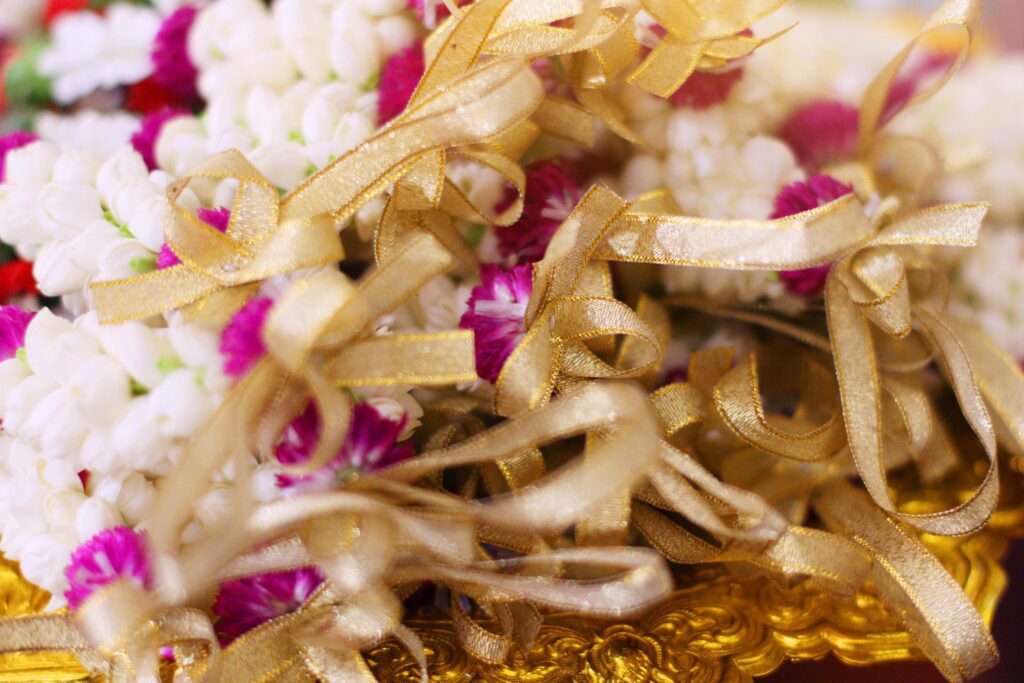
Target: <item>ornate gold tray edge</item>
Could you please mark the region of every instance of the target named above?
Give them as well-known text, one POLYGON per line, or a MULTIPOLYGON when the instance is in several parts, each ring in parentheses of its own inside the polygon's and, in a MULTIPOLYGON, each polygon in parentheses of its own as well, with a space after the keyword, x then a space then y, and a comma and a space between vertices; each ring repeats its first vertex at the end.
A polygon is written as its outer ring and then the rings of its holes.
MULTIPOLYGON (((681 571, 679 588, 671 597, 641 617, 617 623, 584 618, 570 614, 549 614, 529 654, 517 653, 506 664, 487 664, 470 659, 460 650, 450 621, 431 609, 410 616, 408 622, 427 647, 433 681, 490 681, 514 683, 569 681, 693 681, 698 682, 739 681, 770 674, 788 659, 816 659, 831 653, 845 663, 860 665, 896 660, 920 659, 921 655, 897 619, 880 601, 869 584, 851 598, 837 598, 807 580, 787 587, 765 576, 734 572, 725 566, 712 565, 681 571)), ((989 624, 1007 577, 999 562, 1008 546, 1009 529, 1017 525, 1009 520, 968 538, 923 537, 925 541, 969 595, 989 624)), ((93 680, 70 653, 33 653, 0 656, 0 683, 75 681, 93 680)), ((23 580, 13 564, 0 565, 0 614, 10 617, 43 611, 48 599, 47 593, 23 580)), ((419 681, 418 668, 406 650, 391 640, 365 652, 367 662, 382 681, 419 681)))

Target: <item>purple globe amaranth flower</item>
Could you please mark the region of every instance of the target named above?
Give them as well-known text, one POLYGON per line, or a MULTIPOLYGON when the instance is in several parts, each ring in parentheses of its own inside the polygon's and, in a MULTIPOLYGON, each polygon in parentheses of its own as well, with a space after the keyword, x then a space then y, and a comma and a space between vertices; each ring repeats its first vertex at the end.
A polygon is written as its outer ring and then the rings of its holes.
POLYGON ((378 89, 378 125, 382 126, 400 114, 405 108, 425 71, 425 59, 422 43, 415 43, 390 56, 381 71, 378 89))
POLYGON ((156 143, 163 128, 170 120, 190 113, 185 109, 166 107, 143 117, 138 128, 131 136, 130 140, 133 148, 141 155, 149 170, 155 170, 158 166, 156 156, 156 143))
POLYGON ((273 300, 265 297, 256 297, 249 300, 242 308, 237 311, 222 331, 219 350, 224 360, 224 371, 227 375, 237 378, 245 374, 268 352, 262 336, 262 329, 269 311, 273 304, 273 300))
POLYGON ((198 13, 198 7, 189 5, 179 8, 164 19, 154 39, 151 55, 151 61, 153 65, 153 78, 159 85, 179 98, 184 106, 195 102, 200 98, 197 87, 198 71, 188 53, 187 44, 189 32, 198 13))
MULTIPOLYGON (((845 184, 830 176, 821 174, 809 177, 806 182, 795 182, 785 187, 775 198, 773 219, 783 218, 810 210, 829 203, 853 192, 852 186, 845 184)), ((779 276, 786 290, 790 293, 809 298, 817 297, 822 293, 831 265, 824 264, 810 268, 780 272, 779 276)))
MULTIPOLYGON (((412 457, 412 445, 397 442, 407 423, 407 416, 403 414, 398 420, 384 416, 371 404, 359 403, 354 408, 346 440, 336 457, 329 463, 315 472, 303 475, 277 474, 277 485, 281 489, 291 494, 332 491, 350 472, 372 472, 412 457)), ((299 465, 311 457, 320 434, 320 420, 314 404, 310 404, 305 411, 290 424, 275 452, 278 461, 285 465, 299 465)))
POLYGON ((24 344, 26 329, 36 313, 32 312, 15 305, 0 306, 0 360, 6 360, 14 357, 24 344))
POLYGON ((481 284, 473 289, 467 304, 467 310, 461 317, 460 328, 474 330, 474 345, 477 373, 481 378, 491 382, 496 381, 504 364, 525 334, 525 314, 533 286, 531 265, 514 266, 510 271, 493 265, 484 265, 481 270, 481 284))
POLYGON ((0 136, 0 182, 5 182, 5 168, 6 158, 9 152, 26 146, 38 140, 38 136, 29 132, 17 130, 5 135, 0 136))
POLYGON ((215 599, 212 609, 217 618, 215 629, 221 643, 224 647, 240 636, 264 623, 297 610, 306 602, 325 579, 318 568, 311 566, 285 571, 258 575, 223 582, 215 599))
MULTIPOLYGON (((515 224, 497 230, 498 247, 502 257, 515 259, 518 263, 539 261, 543 256, 552 237, 580 200, 580 191, 571 169, 564 160, 538 162, 527 170, 525 200, 521 217, 515 224)), ((500 212, 509 208, 517 195, 513 189, 495 208, 500 212)))
POLYGON ((144 534, 127 527, 121 526, 102 531, 76 548, 65 571, 69 586, 65 596, 71 609, 76 609, 97 590, 121 579, 127 579, 148 590, 153 586, 144 534))
POLYGON ((830 164, 850 159, 855 153, 858 136, 859 110, 853 106, 836 100, 823 100, 810 103, 795 110, 783 124, 779 135, 792 149, 797 159, 805 168, 819 169, 830 164))
MULTIPOLYGON (((230 221, 231 213, 230 209, 223 207, 215 209, 202 207, 197 210, 197 217, 207 224, 221 232, 226 232, 230 221)), ((157 258, 157 268, 161 269, 180 264, 180 260, 167 243, 163 243, 157 258)))

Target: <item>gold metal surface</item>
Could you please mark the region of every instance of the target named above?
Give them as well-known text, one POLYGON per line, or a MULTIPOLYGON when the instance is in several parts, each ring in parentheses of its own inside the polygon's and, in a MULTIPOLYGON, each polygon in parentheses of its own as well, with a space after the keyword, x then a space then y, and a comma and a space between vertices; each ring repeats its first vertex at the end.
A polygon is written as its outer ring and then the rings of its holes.
MULTIPOLYGON (((550 614, 529 654, 516 653, 506 665, 483 664, 467 657, 458 646, 450 621, 431 609, 411 616, 409 622, 427 647, 433 681, 489 681, 514 683, 595 682, 733 682, 769 674, 788 659, 814 659, 830 652, 846 663, 861 664, 919 658, 919 654, 897 619, 880 602, 869 585, 850 598, 838 599, 805 580, 788 588, 765 576, 730 571, 720 565, 680 571, 679 588, 672 597, 639 619, 617 623, 585 619, 569 614, 550 614)), ((925 541, 956 578, 989 622, 1007 580, 999 564, 1012 530, 1020 527, 1021 512, 1000 512, 986 530, 969 538, 924 537, 925 541)), ((0 657, 0 683, 18 682, 87 681, 91 679, 69 653, 40 653, 0 657)), ((0 564, 0 614, 10 617, 42 611, 49 596, 20 577, 14 564, 0 564)), ((405 649, 390 640, 365 653, 368 662, 382 681, 419 681, 417 667, 405 649)), ((907 506, 924 512, 931 505, 920 499, 907 506)))

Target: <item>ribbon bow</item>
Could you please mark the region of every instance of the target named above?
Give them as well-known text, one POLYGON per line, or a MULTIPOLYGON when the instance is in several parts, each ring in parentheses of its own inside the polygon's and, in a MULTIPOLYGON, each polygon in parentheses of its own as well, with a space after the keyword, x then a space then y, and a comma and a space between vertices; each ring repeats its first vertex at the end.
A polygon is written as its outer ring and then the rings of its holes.
POLYGON ((343 254, 334 227, 347 221, 359 208, 391 184, 414 170, 419 162, 449 147, 465 145, 494 137, 526 120, 541 98, 540 82, 527 66, 517 59, 497 59, 459 75, 434 89, 370 139, 340 157, 280 200, 275 189, 237 152, 229 152, 207 161, 193 175, 169 186, 168 195, 175 204, 174 220, 165 229, 168 243, 183 262, 179 265, 126 279, 92 284, 91 290, 101 322, 109 323, 141 318, 188 305, 190 311, 219 316, 229 315, 254 291, 259 281, 276 274, 339 261, 343 254), (235 179, 239 183, 227 232, 223 235, 181 209, 175 201, 192 178, 235 179))
POLYGON ((742 0, 738 2, 718 2, 714 0, 642 0, 643 7, 666 32, 665 36, 643 61, 628 77, 627 81, 659 97, 668 98, 698 69, 711 70, 724 67, 730 61, 749 55, 757 48, 775 38, 759 39, 743 34, 746 29, 784 4, 785 0, 742 0))

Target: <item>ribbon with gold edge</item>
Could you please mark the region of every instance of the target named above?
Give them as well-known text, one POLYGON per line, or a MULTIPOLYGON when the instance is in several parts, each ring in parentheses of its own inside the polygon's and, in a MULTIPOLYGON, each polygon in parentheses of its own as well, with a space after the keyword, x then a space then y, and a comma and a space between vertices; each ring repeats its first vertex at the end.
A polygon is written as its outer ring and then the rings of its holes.
MULTIPOLYGON (((504 0, 482 0, 455 12, 428 40, 425 46, 428 64, 408 106, 413 107, 437 88, 461 76, 473 67, 483 53, 514 55, 522 59, 576 51, 604 42, 612 32, 603 24, 602 3, 598 0, 555 3, 538 15, 536 4, 504 0), (551 26, 552 21, 574 19, 571 28, 551 26)), ((498 216, 490 215, 489 209, 477 205, 444 175, 446 156, 442 150, 420 159, 409 173, 397 183, 387 204, 375 237, 375 252, 378 262, 388 258, 388 252, 411 232, 423 228, 435 234, 466 267, 475 268, 476 258, 455 231, 452 218, 507 226, 519 219, 525 188, 525 174, 515 161, 536 138, 537 125, 525 121, 505 135, 482 141, 473 147, 457 150, 454 155, 485 166, 503 176, 516 191, 516 200, 498 216)), ((570 113, 576 121, 582 118, 573 106, 555 99, 540 118, 563 135, 566 129, 551 125, 553 116, 570 113)), ((633 14, 623 5, 616 29, 633 14)), ((532 103, 535 110, 544 104, 539 97, 532 103)), ((588 137, 584 125, 583 142, 588 137)))
MULTIPOLYGON (((369 140, 337 159, 280 200, 271 186, 238 153, 227 153, 200 166, 198 177, 235 178, 240 181, 227 234, 221 234, 178 210, 174 221, 167 228, 168 242, 181 259, 181 265, 122 280, 92 284, 93 300, 103 322, 115 322, 144 317, 203 301, 206 314, 219 307, 208 299, 213 296, 229 309, 242 304, 237 294, 230 296, 236 287, 247 287, 272 275, 339 260, 342 254, 336 237, 329 238, 334 226, 345 222, 361 205, 416 167, 417 163, 438 151, 490 138, 524 120, 538 105, 541 94, 539 81, 526 65, 516 59, 499 59, 480 66, 432 91, 430 95, 407 110, 369 140)), ((173 202, 188 181, 188 177, 168 189, 173 202)))
POLYGON ((747 0, 724 3, 711 0, 688 0, 681 2, 670 0, 642 0, 643 8, 667 31, 666 35, 644 60, 628 77, 627 81, 657 96, 666 98, 675 92, 698 67, 711 68, 723 66, 728 60, 742 57, 750 53, 766 41, 738 34, 781 6, 786 0, 747 0))
MULTIPOLYGON (((899 210, 908 197, 916 197, 920 192, 903 190, 918 183, 909 163, 903 166, 908 171, 890 182, 901 199, 896 206, 883 206, 884 211, 869 218, 855 201, 840 201, 809 214, 778 222, 713 224, 679 217, 632 214, 623 202, 606 191, 595 192, 587 212, 575 216, 576 222, 562 232, 569 244, 554 249, 538 270, 534 297, 530 303, 531 330, 540 341, 523 353, 530 362, 525 366, 535 383, 508 387, 502 415, 520 414, 520 406, 537 408, 510 421, 507 429, 490 430, 439 453, 429 454, 425 462, 412 461, 384 474, 393 484, 383 490, 394 496, 399 489, 404 497, 447 513, 459 512, 481 523, 509 527, 514 525, 539 531, 559 529, 599 508, 603 503, 638 482, 643 474, 630 469, 624 487, 608 481, 621 441, 607 439, 603 430, 593 444, 595 450, 571 465, 569 471, 553 473, 534 490, 517 493, 495 503, 465 505, 449 496, 404 484, 451 466, 499 461, 520 449, 534 448, 543 441, 594 428, 595 413, 586 412, 587 402, 594 402, 594 410, 615 414, 636 402, 627 393, 604 395, 606 383, 581 388, 572 386, 581 379, 591 377, 641 376, 650 370, 660 356, 658 336, 631 310, 614 310, 612 303, 590 294, 577 294, 583 280, 596 270, 588 262, 591 258, 721 266, 733 258, 733 268, 793 268, 840 259, 830 282, 846 289, 833 291, 832 300, 857 315, 896 337, 916 327, 915 340, 926 339, 933 350, 944 361, 957 393, 987 449, 992 442, 991 427, 985 425, 985 403, 1000 407, 1001 433, 1019 436, 1023 431, 1012 413, 1021 394, 1013 379, 1000 376, 1006 365, 1005 359, 985 347, 984 341, 943 318, 936 307, 936 295, 911 281, 926 268, 902 245, 958 242, 963 245, 971 242, 978 207, 945 207, 943 218, 954 216, 963 224, 957 234, 927 215, 899 210), (594 337, 624 334, 633 342, 632 367, 621 368, 598 357, 594 337), (753 259, 730 245, 739 234, 749 240, 744 247, 756 247, 755 240, 766 239, 772 243, 765 252, 747 249, 753 259), (832 221, 857 227, 837 241, 828 240, 832 221), (576 501, 567 512, 547 518, 565 500, 576 501), (544 326, 536 323, 541 319, 554 324, 555 332, 544 339, 544 326), (567 396, 548 405, 554 387, 567 396), (702 239, 712 240, 707 248, 694 244, 701 229, 702 239), (659 227, 677 237, 657 240, 659 227), (975 371, 972 355, 983 360, 984 369, 975 371), (516 429, 525 429, 529 434, 519 434, 516 429), (761 254, 771 252, 772 261, 761 254), (583 423, 573 423, 582 414, 583 423), (761 230, 747 233, 746 228, 761 230)), ((356 347, 362 344, 379 359, 387 356, 387 341, 365 336, 365 321, 373 319, 365 297, 352 296, 351 286, 332 276, 324 276, 335 281, 313 280, 312 292, 296 290, 295 297, 277 312, 278 333, 271 332, 272 361, 267 361, 250 375, 251 383, 240 388, 210 432, 226 435, 229 425, 241 426, 244 438, 257 429, 252 416, 263 415, 267 424, 259 428, 261 451, 267 451, 277 432, 312 393, 333 418, 346 399, 337 395, 333 387, 393 382, 402 383, 407 377, 393 365, 379 372, 361 373, 356 347), (336 295, 342 302, 334 307, 328 306, 306 325, 297 325, 300 317, 289 317, 288 309, 296 310, 295 303, 322 302, 336 295)), ((368 194, 380 191, 387 182, 403 176, 410 182, 399 182, 392 199, 395 207, 411 213, 415 225, 434 233, 448 247, 440 233, 424 223, 435 222, 439 227, 447 214, 466 216, 476 209, 449 192, 447 201, 443 188, 443 153, 432 149, 421 154, 399 155, 387 181, 379 180, 355 187, 356 198, 338 210, 326 192, 326 180, 301 188, 303 199, 287 220, 308 221, 313 231, 329 232, 323 225, 313 226, 332 212, 339 221, 351 213, 368 194)), ((253 248, 273 240, 278 221, 250 230, 241 223, 229 227, 228 238, 218 237, 189 217, 180 217, 175 236, 168 240, 176 250, 181 249, 184 267, 202 270, 202 275, 218 284, 200 286, 201 280, 192 280, 189 284, 202 293, 180 305, 206 301, 206 297, 236 301, 256 279, 246 280, 221 266, 236 262, 215 259, 221 256, 240 259, 239 266, 250 275, 257 271, 251 265, 264 256, 253 248)), ((429 576, 451 579, 479 598, 501 602, 524 598, 548 604, 563 604, 568 595, 561 583, 544 584, 543 590, 525 591, 521 588, 537 582, 501 582, 490 565, 486 570, 461 563, 451 544, 452 553, 439 563, 420 547, 417 563, 410 567, 399 564, 401 580, 417 581, 429 576)), ((623 31, 611 31, 611 25, 592 13, 593 3, 581 3, 580 26, 609 26, 608 37, 590 47, 581 42, 576 46, 588 49, 580 59, 576 77, 598 94, 602 83, 619 75, 613 59, 599 68, 598 55, 629 54, 623 31)), ((908 445, 917 449, 928 432, 914 389, 886 379, 874 393, 876 411, 881 401, 881 389, 889 392, 904 417, 908 445)), ((642 417, 637 423, 622 430, 638 447, 629 454, 658 453, 664 464, 683 476, 702 477, 699 464, 673 455, 645 436, 642 417)), ((354 562, 343 560, 328 573, 355 595, 369 595, 375 580, 386 575, 390 559, 382 557, 375 563, 367 557, 369 572, 352 574, 354 562)), ((344 492, 338 496, 350 496, 348 502, 329 502, 320 510, 312 500, 293 510, 295 520, 325 517, 334 521, 319 528, 336 530, 335 524, 350 524, 354 492, 344 492)), ((341 555, 351 554, 355 546, 335 543, 314 533, 301 539, 308 556, 329 565, 341 555)), ((945 24, 968 25, 974 21, 970 14, 977 3, 960 0, 946 3, 929 30, 945 24)), ((682 405, 663 396, 662 406, 672 425, 693 424, 695 414, 689 404, 693 397, 684 390, 679 395, 682 405)), ((744 422, 755 442, 776 437, 776 450, 780 450, 778 438, 759 417, 757 404, 747 404, 744 422)), ((328 426, 309 468, 328 456, 344 431, 343 421, 328 426)), ((487 150, 475 152, 477 161, 504 168, 509 178, 517 173, 509 161, 514 155, 487 156, 487 150)), ((307 666, 344 671, 349 664, 321 653, 320 658, 312 654, 305 657, 307 666)), ((175 543, 168 543, 180 525, 182 514, 175 514, 159 536, 164 553, 176 553, 175 543)), ((361 528, 369 539, 383 539, 385 530, 395 528, 377 522, 395 513, 382 511, 369 516, 378 521, 361 528)), ((248 438, 223 443, 204 455, 214 454, 212 460, 223 464, 248 438)), ((725 40, 705 53, 702 60, 727 59, 742 47, 725 40)), ((269 196, 257 181, 243 180, 245 201, 264 202, 269 196)), ((796 556, 785 550, 780 558, 773 558, 770 550, 752 554, 766 564, 784 568, 796 556)), ((460 536, 455 522, 434 527, 439 539, 460 536)), ((520 143, 529 137, 521 117, 504 129, 513 132, 520 143)), ((897 343, 867 339, 872 349, 899 354, 897 343)), ((969 673, 991 661, 973 654, 974 661, 958 669, 969 673)), ((184 501, 199 493, 210 479, 199 475, 199 492, 176 489, 184 501)), ((562 49, 573 39, 582 40, 586 31, 578 30, 571 35, 561 30, 562 49)), ((824 447, 831 448, 836 438, 834 424, 823 431, 824 447)), ((694 557, 710 557, 706 548, 691 544, 686 551, 694 557)), ((954 656, 972 645, 942 643, 954 656)), ((984 508, 985 501, 980 494, 972 504, 971 515, 984 508)), ((868 146, 875 155, 879 149, 893 150, 898 148, 873 142, 868 146)), ((473 139, 490 142, 495 135, 490 128, 473 139)), ((552 558, 535 557, 522 563, 543 565, 552 558)), ((666 503, 662 490, 648 496, 657 503, 666 503)), ((332 166, 331 184, 338 180, 344 170, 332 166)), ((728 485, 708 481, 713 490, 729 491, 728 485)), ((709 522, 715 524, 720 511, 710 506, 709 522)), ((782 535, 775 543, 781 548, 793 538, 782 535)), ((413 349, 424 340, 407 340, 406 351, 413 349)), ((644 585, 656 587, 652 595, 665 588, 655 580, 644 585)), ((593 560, 598 556, 582 552, 575 559, 593 560)), ((431 375, 414 375, 419 383, 429 383, 431 375)), ((396 250, 380 261, 386 266, 400 250, 396 250)), ((517 92, 529 92, 536 85, 524 83, 517 92)), ((879 419, 875 433, 880 435, 886 424, 879 419)), ((873 89, 887 93, 891 77, 884 85, 873 89)), ((699 376, 694 378, 694 386, 707 388, 699 376)), ((397 547, 395 557, 401 557, 410 550, 397 547)), ((210 473, 205 462, 198 468, 204 476, 210 473)), ((641 516, 654 511, 640 504, 641 516)), ((338 628, 337 619, 330 619, 328 628, 338 628)), ((337 634, 342 640, 352 633, 343 630, 337 634)), ((197 581, 205 572, 196 571, 192 578, 197 581)), ((724 37, 733 29, 732 25, 722 29, 724 37)), ((372 477, 361 485, 372 488, 372 477)), ((734 394, 727 384, 724 396, 734 394)), ((648 467, 648 461, 637 464, 638 468, 648 467)), ((873 135, 877 121, 868 127, 873 135)), ((270 253, 264 258, 284 258, 270 253)), ((468 355, 464 348, 458 355, 464 358, 468 355)), ((688 492, 678 498, 691 500, 688 492)), ((275 527, 274 533, 283 533, 285 529, 275 527)), ((662 487, 672 495, 669 483, 662 487)), ((434 114, 421 112, 426 120, 434 114)), ((981 488, 987 492, 991 479, 981 488)), ((202 445, 212 446, 209 437, 202 445)), ((872 548, 883 543, 871 541, 872 548)), ((926 614, 924 623, 932 626, 926 614)), ((481 68, 470 73, 480 75, 481 68)), ((900 67, 893 68, 893 78, 900 67)))
POLYGON ((875 558, 871 579, 887 603, 898 611, 915 641, 948 680, 958 682, 973 678, 996 664, 999 655, 984 622, 963 590, 938 561, 907 527, 878 509, 867 495, 843 482, 837 482, 820 490, 815 496, 814 507, 829 527, 865 547, 875 558))
POLYGON ((560 378, 619 378, 640 376, 655 364, 660 354, 658 338, 647 324, 629 307, 613 298, 576 293, 586 281, 590 253, 609 228, 614 217, 625 208, 625 203, 611 192, 600 186, 589 191, 552 239, 544 258, 535 268, 534 287, 526 312, 526 335, 507 360, 495 384, 495 409, 499 415, 513 415, 542 404, 548 400, 560 378), (623 334, 633 340, 632 366, 616 367, 595 355, 587 345, 591 340, 623 334))
MULTIPOLYGON (((477 563, 468 558, 462 519, 481 520, 498 529, 543 531, 564 527, 613 492, 638 480, 655 454, 656 432, 642 393, 624 384, 588 386, 539 410, 514 419, 467 442, 436 453, 429 453, 383 472, 389 481, 406 482, 439 469, 498 459, 523 448, 599 427, 607 437, 600 453, 551 474, 530 491, 482 504, 403 485, 378 488, 370 476, 356 490, 305 496, 253 510, 241 527, 234 521, 235 532, 186 549, 173 571, 165 553, 155 562, 158 598, 180 603, 215 577, 224 577, 221 567, 248 545, 261 546, 255 562, 235 563, 233 573, 278 570, 314 561, 325 570, 337 595, 355 600, 382 579, 394 583, 439 579, 483 601, 523 600, 554 607, 568 607, 608 616, 620 616, 641 609, 671 590, 672 581, 658 554, 638 549, 577 549, 530 556, 513 562, 530 576, 495 574, 494 570, 510 563, 477 563), (566 563, 623 570, 627 575, 602 582, 576 582, 538 575, 534 570, 566 563), (380 492, 435 506, 442 526, 358 491, 380 492), (360 546, 337 542, 342 535, 329 523, 337 514, 362 516, 359 528, 368 534, 360 546), (265 546, 266 542, 314 519, 322 520, 300 533, 300 546, 265 546), (387 533, 373 533, 367 519, 394 520, 387 533), (573 490, 575 506, 557 505, 573 490), (335 554, 321 555, 320 544, 326 544, 335 554), (618 428, 606 421, 614 409, 618 428)), ((118 592, 101 591, 90 600, 98 613, 117 617, 84 619, 83 626, 96 642, 121 644, 137 624, 147 623, 162 611, 151 599, 126 601, 117 598, 118 592)), ((277 640, 265 657, 252 655, 252 648, 226 649, 217 668, 211 664, 194 680, 233 680, 227 672, 288 663, 277 640), (251 653, 238 659, 239 650, 251 653)), ((350 628, 366 626, 365 620, 332 619, 325 613, 335 638, 356 639, 350 628)), ((167 523, 157 512, 147 524, 155 541, 166 535, 167 523)), ((136 659, 152 650, 147 641, 135 643, 136 659)), ((312 617, 304 608, 287 623, 312 617)), ((253 634, 252 639, 263 639, 273 624, 253 634)), ((392 632, 382 627, 373 633, 381 637, 392 632)), ((178 487, 172 485, 161 491, 162 498, 178 487)), ((184 468, 171 477, 181 479, 184 468)), ((120 645, 107 649, 120 652, 120 645)))

